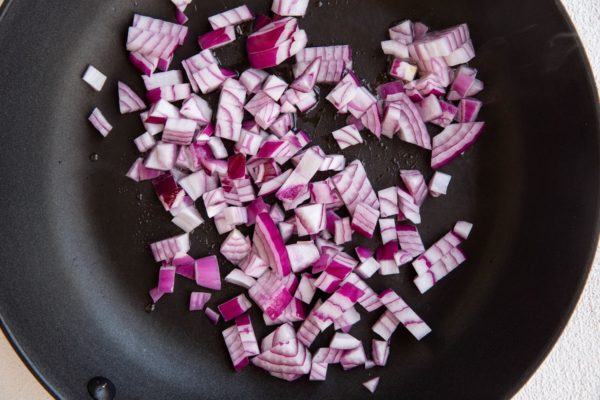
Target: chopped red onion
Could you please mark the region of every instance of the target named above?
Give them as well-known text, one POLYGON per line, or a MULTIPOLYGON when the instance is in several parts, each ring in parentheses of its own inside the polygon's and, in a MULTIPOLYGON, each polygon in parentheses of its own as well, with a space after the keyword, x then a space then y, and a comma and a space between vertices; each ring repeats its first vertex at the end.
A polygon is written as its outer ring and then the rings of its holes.
POLYGON ((106 81, 107 77, 92 65, 89 65, 84 74, 82 79, 91 87, 95 90, 99 92, 101 91, 106 81))
POLYGON ((363 296, 364 292, 351 283, 345 283, 317 309, 314 315, 314 321, 320 331, 322 331, 332 324, 334 320, 340 317, 343 313, 357 302, 359 298, 363 296))
POLYGON ((274 75, 270 75, 263 83, 262 90, 271 98, 275 101, 279 101, 279 100, 285 91, 287 89, 288 85, 285 81, 278 77, 274 75))
POLYGON ((238 265, 243 270, 246 275, 256 278, 258 278, 263 275, 264 272, 268 269, 268 265, 259 256, 252 252, 238 265))
POLYGON ((167 87, 185 83, 184 82, 182 72, 179 70, 173 70, 171 71, 163 72, 154 74, 151 76, 142 76, 143 81, 147 91, 150 91, 154 89, 158 89, 162 87, 167 87))
POLYGON ((425 249, 420 235, 416 226, 406 225, 398 225, 396 228, 397 238, 401 249, 409 253, 411 257, 415 257, 425 252, 425 249))
POLYGON ((350 220, 350 218, 343 218, 335 221, 334 235, 335 239, 335 243, 338 245, 344 244, 352 241, 352 230, 350 220))
POLYGON ((207 192, 202 195, 208 217, 211 218, 218 214, 226 208, 227 204, 225 200, 224 192, 222 188, 218 188, 211 191, 207 192))
POLYGON ((483 132, 485 125, 482 121, 466 123, 453 124, 446 127, 442 133, 434 137, 433 144, 432 159, 431 164, 433 169, 439 169, 453 160, 470 148, 471 146, 483 132))
POLYGON ((264 129, 267 129, 276 121, 280 114, 280 108, 279 104, 273 101, 262 108, 257 112, 255 116, 255 120, 260 127, 264 129))
POLYGON ((470 98, 464 98, 460 100, 458 108, 458 112, 456 118, 458 122, 473 122, 476 120, 480 110, 482 106, 482 102, 478 100, 470 98))
POLYGON ((455 225, 453 229, 453 232, 464 240, 468 238, 473 227, 473 224, 465 221, 458 221, 455 225))
POLYGON ((130 168, 126 175, 128 177, 133 180, 137 182, 148 180, 151 180, 161 175, 163 172, 157 170, 146 168, 143 163, 143 159, 141 157, 136 160, 130 168))
POLYGON ((360 321, 361 317, 357 310, 353 306, 347 310, 338 318, 334 322, 334 329, 341 329, 344 333, 348 333, 354 324, 360 321))
POLYGON ((219 267, 218 261, 215 256, 209 256, 196 260, 195 265, 195 275, 196 283, 200 286, 210 289, 217 290, 221 290, 221 283, 219 267))
POLYGON ((192 120, 180 118, 181 119, 172 118, 168 118, 166 122, 162 137, 162 141, 166 143, 172 143, 180 145, 186 145, 191 144, 193 138, 196 130, 197 122, 192 120))
POLYGON ((195 82, 199 90, 204 94, 210 93, 220 87, 227 78, 220 69, 217 64, 209 64, 208 66, 197 71, 193 73, 191 81, 195 82))
POLYGON ((293 89, 298 91, 307 93, 312 92, 318 78, 321 65, 321 56, 311 61, 304 69, 302 73, 297 76, 290 86, 293 89))
POLYGON ((439 99, 435 95, 431 94, 432 95, 426 96, 424 100, 419 103, 418 108, 422 118, 424 122, 429 122, 437 119, 443 117, 443 111, 439 99))
POLYGON ((442 57, 449 56, 455 50, 459 48, 470 39, 470 35, 468 27, 465 23, 457 26, 440 31, 431 33, 415 41, 408 47, 412 58, 425 59, 430 59, 433 57, 442 57))
POLYGON ((238 264, 250 254, 251 248, 250 240, 235 228, 227 237, 221 245, 220 251, 223 256, 234 265, 238 264))
POLYGON ((246 89, 248 93, 257 93, 261 89, 263 82, 268 78, 269 74, 263 70, 250 68, 244 71, 240 76, 239 81, 246 89))
POLYGON ((393 241, 397 241, 396 228, 395 220, 392 218, 383 218, 379 220, 380 233, 383 245, 393 241))
POLYGON ((336 140, 340 148, 343 150, 350 146, 363 143, 363 140, 358 130, 354 125, 349 125, 333 132, 332 135, 336 140))
POLYGON ((382 302, 417 340, 421 340, 425 336, 431 332, 431 330, 427 324, 408 306, 404 300, 391 289, 388 289, 380 293, 379 297, 382 302))
POLYGON ((373 208, 367 204, 362 202, 357 204, 354 213, 353 211, 352 225, 352 229, 358 233, 370 239, 373 235, 375 229, 380 215, 378 210, 373 208))
POLYGON ((409 98, 403 93, 394 94, 394 102, 388 104, 384 113, 382 123, 382 134, 390 136, 399 131, 400 139, 426 149, 431 149, 431 139, 421 116, 417 108, 409 98))
POLYGON ((296 16, 301 17, 305 15, 307 9, 309 4, 309 0, 273 0, 271 9, 273 13, 282 16, 296 16))
POLYGON ((177 43, 180 45, 184 44, 189 29, 185 26, 142 15, 134 14, 133 26, 145 30, 162 33, 169 35, 178 37, 179 42, 177 43))
POLYGON ((157 103, 153 104, 148 112, 148 116, 145 122, 157 124, 164 124, 168 118, 174 118, 176 119, 180 117, 179 110, 174 106, 165 100, 160 99, 157 103))
POLYGON ((215 30, 229 26, 236 25, 244 22, 249 21, 254 19, 254 15, 246 5, 240 6, 212 16, 208 18, 208 20, 212 28, 215 30))
POLYGON ((309 380, 312 381, 325 381, 326 379, 327 372, 328 368, 328 364, 323 362, 315 362, 313 358, 313 360, 311 366, 311 372, 310 370, 309 380))
POLYGON ((249 315, 245 314, 235 318, 235 325, 222 332, 227 346, 235 369, 238 371, 248 365, 249 361, 249 357, 259 354, 259 350, 258 345, 249 315))
POLYGON ((384 54, 393 56, 397 59, 409 59, 409 53, 407 45, 396 40, 387 40, 381 42, 381 47, 384 54))
POLYGON ((199 226, 204 223, 204 220, 197 209, 193 206, 189 207, 186 207, 178 212, 176 216, 172 220, 172 222, 186 232, 191 232, 199 226))
POLYGON ((361 346, 361 341, 357 339, 351 335, 346 333, 341 333, 337 332, 333 337, 330 343, 329 348, 333 349, 342 350, 349 350, 354 349, 361 346))
POLYGON ((144 163, 144 167, 152 169, 162 171, 168 171, 173 169, 177 155, 177 145, 170 143, 166 143, 158 142, 151 151, 144 163))
POLYGON ((360 279, 358 275, 354 273, 350 273, 346 279, 344 280, 343 284, 350 283, 364 293, 359 297, 358 302, 367 312, 371 312, 379 308, 383 305, 379 300, 378 296, 368 284, 361 279, 360 279))
POLYGON ((157 288, 159 292, 166 293, 174 293, 175 275, 176 268, 173 266, 164 266, 160 268, 157 288))
POLYGON ((153 136, 146 132, 134 139, 134 142, 139 152, 144 153, 148 151, 154 147, 156 143, 156 141, 153 136))
MULTIPOLYGON (((295 55, 305 47, 308 41, 307 35, 304 30, 298 30, 293 33, 290 39, 283 42, 276 47, 271 48, 264 50, 255 52, 251 52, 248 49, 248 57, 250 65, 253 68, 262 69, 274 67, 295 55)), ((248 40, 253 36, 251 35, 248 40)))
POLYGON ((423 176, 418 170, 400 170, 400 176, 409 193, 412 195, 415 202, 418 206, 422 205, 428 193, 427 185, 423 176))
POLYGON ((358 246, 355 248, 355 252, 359 260, 362 262, 366 261, 369 258, 374 254, 374 251, 368 248, 362 246, 358 246))
POLYGON ((158 57, 150 56, 145 55, 138 52, 131 52, 128 57, 133 66, 145 75, 150 76, 154 73, 158 65, 159 59, 158 57))
POLYGON ((249 300, 242 294, 241 294, 219 305, 218 309, 220 313, 223 317, 225 321, 231 320, 245 313, 249 309, 251 308, 251 304, 249 300))
POLYGON ((393 216, 398 214, 398 202, 397 187, 391 187, 379 191, 378 196, 380 205, 380 209, 381 217, 388 217, 393 216))
POLYGON ((417 67, 403 60, 399 59, 394 59, 390 71, 390 75, 396 78, 401 79, 408 82, 414 80, 417 72, 417 67))
POLYGON ((441 100, 439 102, 442 112, 441 116, 430 121, 432 123, 441 127, 446 127, 452 123, 456 116, 458 112, 458 108, 450 103, 445 101, 441 100))
POLYGON ((258 52, 278 47, 280 45, 291 38, 298 29, 298 22, 296 18, 289 17, 270 22, 253 33, 249 35, 246 45, 248 52, 258 52))
POLYGON ((208 306, 205 310, 205 314, 210 321, 215 325, 217 324, 220 318, 220 315, 209 307, 208 306))
POLYGON ((381 268, 381 264, 378 263, 373 257, 369 257, 358 266, 355 270, 356 274, 362 278, 367 279, 371 277, 381 268))
POLYGON ((301 342, 297 338, 274 346, 269 350, 260 354, 252 359, 253 364, 267 371, 275 373, 292 374, 300 374, 304 375, 310 373, 311 363, 311 355, 301 342))
POLYGON ((316 292, 316 286, 314 285, 315 279, 311 274, 303 273, 301 278, 297 289, 293 297, 307 304, 310 304, 316 292))
POLYGON ((414 283, 422 294, 426 292, 449 273, 456 268, 466 260, 466 257, 463 251, 459 247, 454 247, 446 254, 429 268, 428 268, 426 272, 416 277, 414 283))
POLYGON ((400 320, 388 309, 386 310, 372 327, 372 330, 386 341, 389 340, 392 335, 400 324, 400 320))
POLYGON ((430 267, 438 261, 445 255, 449 253, 451 249, 456 247, 464 240, 452 231, 450 231, 430 247, 420 256, 413 262, 413 266, 418 275, 423 275, 428 269, 430 267))
POLYGON ((374 102, 364 113, 361 118, 361 122, 364 126, 366 128, 378 138, 380 137, 382 132, 381 117, 378 105, 374 102))
POLYGON ((296 339, 296 333, 291 323, 284 323, 268 335, 263 338, 260 346, 261 352, 265 352, 280 344, 285 343, 291 340, 296 339))
POLYGON ((378 366, 386 366, 390 351, 390 345, 388 341, 384 341, 373 339, 372 342, 372 352, 373 362, 378 366))
POLYGON ((366 360, 366 355, 362 343, 360 343, 359 346, 349 350, 345 350, 342 355, 340 360, 340 364, 341 364, 344 370, 349 370, 361 365, 365 364, 366 360))
POLYGON ((434 197, 438 197, 441 195, 446 195, 448 187, 450 183, 452 177, 450 175, 437 171, 436 170, 428 185, 429 193, 434 197))
POLYGON ((224 279, 226 282, 249 289, 251 287, 256 283, 256 280, 248 275, 245 274, 242 270, 238 269, 233 269, 224 279))
POLYGON ((88 119, 93 126, 98 130, 103 137, 106 137, 113 129, 112 125, 108 122, 104 116, 98 108, 94 108, 88 119))
POLYGON ((306 313, 304 305, 300 300, 293 298, 280 316, 276 320, 272 320, 267 314, 263 314, 263 318, 267 326, 277 325, 284 323, 290 323, 303 321, 306 317, 306 313))
POLYGON ((380 379, 379 377, 376 377, 364 382, 363 381, 363 386, 370 392, 373 394, 376 390, 379 383, 380 379))
POLYGON ((416 204, 412 195, 405 191, 400 188, 397 188, 400 215, 412 222, 416 224, 421 224, 420 207, 416 204))
POLYGON ((267 271, 258 279, 256 284, 249 289, 249 295, 254 300, 264 313, 268 315, 272 320, 276 320, 281 315, 292 300, 292 296, 286 288, 283 281, 274 273, 267 271))
POLYGON ((408 20, 404 20, 390 28, 388 31, 390 38, 404 44, 409 44, 413 42, 413 36, 414 34, 413 29, 413 25, 412 21, 408 20))
POLYGON ((319 259, 320 255, 318 249, 311 240, 288 245, 286 247, 290 260, 292 271, 295 273, 301 272, 306 269, 319 259))
POLYGON ((297 337, 299 341, 308 347, 312 344, 320 332, 320 330, 316 323, 316 318, 315 314, 322 304, 322 300, 318 299, 313 308, 307 317, 302 323, 300 327, 297 332, 297 337))
POLYGON ((118 85, 119 109, 121 114, 125 114, 140 111, 146 109, 146 105, 142 99, 127 85, 119 80, 118 85))
POLYGON ((195 280, 195 269, 194 271, 195 260, 191 257, 186 254, 185 255, 174 258, 170 263, 176 267, 176 274, 177 274, 191 280, 195 280))
POLYGON ((375 210, 379 208, 379 202, 369 180, 365 170, 360 160, 356 160, 347 166, 345 170, 332 178, 334 184, 349 211, 353 215, 359 203, 363 203, 375 210))
POLYGON ((206 305, 211 297, 211 293, 199 292, 193 292, 190 294, 189 311, 199 311, 203 310, 206 305))
POLYGON ((131 52, 137 52, 146 55, 165 59, 172 55, 179 44, 179 37, 143 29, 134 26, 129 28, 128 32, 126 49, 131 52))
POLYGON ((163 261, 167 261, 173 259, 178 254, 186 253, 190 250, 189 234, 184 234, 153 243, 150 246, 154 259, 158 262, 163 261))
POLYGON ((299 236, 304 236, 317 234, 325 229, 326 221, 326 210, 323 204, 313 204, 300 207, 295 209, 297 231, 299 236))
POLYGON ((279 200, 284 201, 292 201, 296 199, 304 189, 307 189, 307 185, 319 169, 321 165, 323 158, 314 148, 311 148, 306 151, 301 161, 279 189, 276 195, 279 200))
POLYGON ((198 43, 200 47, 204 50, 213 49, 217 48, 222 47, 236 40, 236 35, 234 26, 227 26, 225 27, 208 32, 198 37, 198 43))

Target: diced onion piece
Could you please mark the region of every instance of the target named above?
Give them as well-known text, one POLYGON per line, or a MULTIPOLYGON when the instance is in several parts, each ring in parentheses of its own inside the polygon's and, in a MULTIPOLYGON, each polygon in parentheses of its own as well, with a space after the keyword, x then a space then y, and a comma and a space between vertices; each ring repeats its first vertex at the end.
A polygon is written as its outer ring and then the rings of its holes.
POLYGON ((107 120, 98 108, 94 108, 88 119, 90 122, 103 137, 105 137, 111 132, 113 128, 111 124, 107 120))
POLYGON ((363 381, 363 386, 370 392, 373 394, 376 390, 379 383, 380 379, 379 377, 376 377, 364 382, 363 381))
POLYGON ((225 321, 231 320, 245 313, 249 309, 251 308, 251 304, 249 300, 242 294, 241 294, 223 303, 218 306, 218 310, 223 317, 225 321))
POLYGON ((90 86, 95 90, 99 92, 101 91, 106 81, 107 77, 92 65, 89 65, 84 74, 82 79, 90 86))
POLYGON ((219 267, 218 261, 215 256, 209 256, 196 260, 195 265, 195 275, 196 283, 200 286, 210 289, 217 290, 221 290, 221 283, 219 267))
POLYGON ((343 150, 350 146, 358 144, 363 143, 363 140, 358 130, 354 125, 349 125, 333 132, 332 134, 341 149, 343 150))
POLYGON ((255 279, 245 274, 242 270, 238 269, 233 269, 224 279, 226 282, 249 289, 251 287, 256 283, 255 279))
POLYGON ((309 0, 273 0, 271 9, 273 13, 283 16, 296 16, 301 17, 305 15, 307 9, 309 4, 309 0))
POLYGON ((217 48, 222 47, 236 40, 236 36, 235 29, 233 26, 228 26, 208 32, 198 37, 198 43, 200 47, 204 50, 213 49, 217 48))
POLYGON ((185 234, 152 243, 150 246, 152 253, 156 262, 167 261, 173 259, 177 254, 186 253, 190 250, 189 234, 185 234))
POLYGON ((198 311, 203 310, 206 305, 211 297, 211 293, 199 292, 193 292, 190 294, 189 311, 198 311))
POLYGON ((431 332, 430 327, 406 304, 404 300, 391 289, 389 289, 380 293, 379 297, 381 301, 394 315, 416 339, 420 340, 425 336, 431 332))
POLYGON ((470 148, 482 133, 485 127, 485 123, 480 122, 465 123, 453 124, 446 127, 442 133, 434 137, 433 144, 432 159, 431 164, 433 169, 439 169, 453 160, 470 148))
POLYGON ((208 306, 205 310, 205 313, 208 319, 215 325, 217 324, 220 318, 220 315, 209 307, 208 306))
POLYGON ((254 19, 254 15, 246 5, 243 5, 238 7, 230 9, 221 13, 212 16, 208 18, 208 20, 212 28, 215 30, 229 26, 236 25, 254 19))

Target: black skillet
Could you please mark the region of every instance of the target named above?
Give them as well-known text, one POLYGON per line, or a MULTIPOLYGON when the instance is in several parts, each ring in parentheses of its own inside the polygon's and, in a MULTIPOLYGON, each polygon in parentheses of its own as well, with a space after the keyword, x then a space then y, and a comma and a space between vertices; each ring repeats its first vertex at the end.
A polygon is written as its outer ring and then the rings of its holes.
MULTIPOLYGON (((143 131, 137 116, 118 116, 115 85, 120 78, 141 92, 141 79, 125 58, 124 39, 134 12, 170 19, 173 14, 169 0, 39 1, 13 0, 4 5, 0 28, 0 159, 1 249, 0 310, 3 329, 27 365, 50 392, 59 398, 86 399, 88 381, 96 376, 106 377, 115 385, 118 399, 352 399, 370 396, 359 384, 375 374, 382 377, 375 398, 425 398, 464 399, 506 398, 515 393, 539 365, 560 334, 582 290, 597 245, 599 196, 599 133, 598 100, 582 46, 560 4, 550 0, 407 1, 312 0, 309 13, 302 23, 313 45, 348 43, 354 47, 356 72, 373 83, 386 68, 378 46, 391 22, 405 18, 421 20, 437 29, 468 21, 478 51, 475 64, 487 86, 482 96, 487 131, 473 149, 443 170, 455 176, 448 197, 425 203, 421 231, 427 244, 445 232, 458 218, 475 222, 475 229, 465 248, 470 260, 423 297, 414 289, 410 268, 386 280, 374 280, 374 288, 395 287, 434 330, 420 343, 402 330, 395 334, 388 368, 347 372, 331 367, 326 383, 282 382, 253 367, 234 374, 220 332, 226 325, 213 328, 202 314, 188 313, 186 305, 192 282, 178 281, 176 293, 162 300, 153 313, 146 313, 147 291, 155 282, 157 269, 145 244, 177 232, 154 198, 150 185, 136 185, 123 176, 137 154, 130 140, 143 131), (117 129, 104 140, 85 121, 93 106, 100 106, 117 129), (89 62, 110 76, 102 93, 95 93, 79 79, 89 62)), ((371 139, 367 145, 348 154, 363 159, 378 189, 398 182, 397 168, 419 167, 429 175, 427 154, 397 140, 381 146, 371 139)), ((323 103, 302 122, 317 142, 335 149, 328 134, 343 122, 323 103)), ((208 30, 206 17, 242 1, 197 1, 189 8, 191 37, 208 30)), ((193 256, 215 253, 218 235, 207 227, 194 233, 193 256)), ((224 64, 242 67, 241 44, 219 53, 224 64)), ((198 51, 192 38, 178 53, 174 64, 198 51)), ((270 0, 247 1, 256 12, 267 12, 270 0)), ((229 288, 215 296, 214 305, 238 291, 229 288)), ((357 332, 366 333, 375 316, 366 316, 357 332)), ((251 314, 257 327, 260 315, 251 314)))

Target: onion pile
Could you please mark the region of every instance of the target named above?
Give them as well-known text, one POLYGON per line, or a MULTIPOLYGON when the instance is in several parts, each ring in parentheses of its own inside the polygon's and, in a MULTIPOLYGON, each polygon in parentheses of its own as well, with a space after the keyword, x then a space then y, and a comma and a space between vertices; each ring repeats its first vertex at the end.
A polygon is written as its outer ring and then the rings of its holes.
MULTIPOLYGON (((133 141, 141 154, 126 175, 136 182, 151 181, 159 200, 183 234, 150 244, 155 261, 161 263, 157 286, 149 291, 153 303, 175 290, 176 275, 195 281, 197 285, 210 290, 221 290, 221 268, 215 255, 195 259, 190 256, 190 232, 211 218, 223 239, 219 250, 233 267, 223 280, 248 291, 210 309, 211 293, 191 292, 189 311, 204 310, 211 322, 230 321, 235 322, 222 333, 236 372, 253 363, 278 378, 291 381, 308 375, 310 380, 325 380, 329 364, 341 364, 343 369, 381 367, 388 363, 391 336, 400 324, 419 341, 432 331, 392 287, 377 294, 367 282, 374 274, 393 275, 411 263, 417 274, 413 284, 423 294, 467 259, 460 246, 469 236, 473 225, 462 220, 429 248, 425 248, 417 226, 421 221, 421 207, 428 197, 445 196, 452 177, 436 170, 429 182, 419 170, 399 170, 400 185, 375 189, 360 159, 348 162, 343 154, 328 154, 311 142, 311 132, 295 131, 295 121, 320 102, 318 84, 333 85, 326 99, 338 113, 347 115, 347 123, 331 133, 341 150, 364 143, 361 130, 384 140, 395 137, 432 153, 431 168, 437 170, 465 152, 483 132, 485 123, 476 121, 483 103, 472 97, 484 89, 476 70, 466 65, 475 55, 467 24, 432 33, 423 23, 404 21, 389 28, 390 39, 380 43, 384 54, 391 56, 389 76, 397 79, 380 85, 373 94, 353 70, 351 45, 307 47, 308 37, 297 18, 306 15, 308 0, 274 0, 272 6, 275 17, 257 16, 245 5, 207 18, 213 30, 198 36, 199 54, 184 60, 180 69, 170 69, 174 53, 189 35, 184 12, 189 0, 174 0, 178 24, 136 14, 125 43, 132 63, 142 74, 147 103, 124 82, 117 83, 121 114, 139 112, 145 131, 133 141), (241 39, 234 26, 254 20, 254 30, 245 38, 249 69, 236 72, 220 64, 212 50, 241 39), (360 307, 369 313, 382 308, 368 354, 364 342, 349 333, 361 319, 360 307), (258 344, 248 311, 254 305, 262 311, 265 324, 277 328, 258 344), (290 83, 267 70, 295 57, 294 78, 290 83), (379 248, 356 247, 347 253, 355 235, 382 239, 379 248), (315 338, 331 326, 336 332, 328 347, 310 350, 315 338), (202 95, 219 90, 218 106, 214 110, 202 95), (442 127, 443 131, 432 138, 427 124, 442 127), (330 175, 325 179, 315 178, 324 172, 330 175)), ((104 137, 113 129, 97 107, 88 119, 104 137)), ((83 79, 99 92, 106 76, 90 65, 83 79)), ((380 380, 377 376, 363 384, 373 393, 380 380)))

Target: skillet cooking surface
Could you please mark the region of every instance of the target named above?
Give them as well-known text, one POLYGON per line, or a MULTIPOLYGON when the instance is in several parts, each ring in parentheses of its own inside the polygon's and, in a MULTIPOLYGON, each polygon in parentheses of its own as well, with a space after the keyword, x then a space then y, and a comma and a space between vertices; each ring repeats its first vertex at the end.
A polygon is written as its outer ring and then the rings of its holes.
MULTIPOLYGON (((201 313, 188 313, 187 301, 194 284, 178 279, 176 293, 160 301, 154 314, 143 312, 158 271, 146 243, 177 233, 147 184, 136 185, 123 176, 137 155, 131 140, 143 131, 137 115, 118 116, 116 86, 119 78, 142 94, 142 81, 127 61, 123 41, 134 12, 170 19, 174 13, 169 1, 82 0, 65 2, 13 0, 0 23, 0 93, 1 249, 0 313, 5 331, 42 382, 59 398, 85 399, 88 379, 106 375, 117 387, 117 398, 126 399, 300 399, 365 398, 369 394, 359 385, 370 376, 382 376, 375 398, 497 398, 511 396, 533 372, 558 337, 582 289, 596 245, 598 221, 598 103, 582 48, 562 9, 553 2, 538 0, 500 1, 372 1, 360 0, 311 1, 310 14, 300 24, 307 30, 311 45, 352 44, 357 74, 375 83, 386 64, 378 46, 391 22, 405 18, 420 20, 437 29, 468 21, 478 54, 474 62, 487 86, 482 96, 487 130, 473 149, 443 170, 454 176, 448 197, 426 201, 421 229, 426 245, 447 231, 458 218, 473 221, 476 227, 465 246, 468 261, 423 297, 412 286, 413 272, 407 267, 399 275, 374 281, 373 288, 395 287, 434 330, 420 343, 401 328, 393 337, 388 368, 367 371, 360 369, 346 373, 333 366, 325 383, 282 382, 253 367, 235 375, 220 333, 225 323, 215 329, 201 313), (92 92, 79 78, 89 62, 110 77, 102 93, 92 92), (116 128, 105 140, 93 130, 85 118, 97 104, 116 128), (100 156, 95 163, 88 159, 93 152, 100 156)), ((347 154, 363 159, 377 190, 398 182, 398 167, 426 168, 428 155, 396 139, 381 147, 367 133, 368 144, 347 154)), ((317 141, 334 149, 329 133, 341 124, 330 107, 323 104, 302 124, 317 141)), ((207 17, 241 1, 197 1, 190 8, 191 39, 208 29, 207 17)), ((216 253, 219 240, 207 223, 193 235, 193 257, 216 253)), ((198 51, 194 40, 189 39, 172 65, 198 51)), ((219 54, 227 66, 241 61, 234 48, 219 54)), ((253 10, 266 12, 271 1, 247 1, 253 10)), ((212 305, 240 291, 231 287, 215 296, 212 305)), ((365 318, 358 332, 365 331, 379 312, 365 318)), ((252 317, 257 327, 260 319, 254 306, 252 317)))

